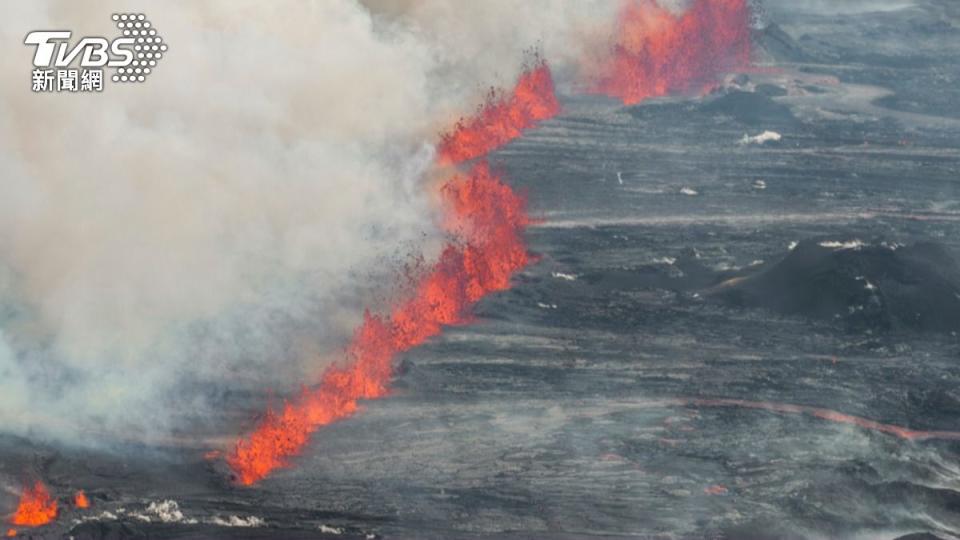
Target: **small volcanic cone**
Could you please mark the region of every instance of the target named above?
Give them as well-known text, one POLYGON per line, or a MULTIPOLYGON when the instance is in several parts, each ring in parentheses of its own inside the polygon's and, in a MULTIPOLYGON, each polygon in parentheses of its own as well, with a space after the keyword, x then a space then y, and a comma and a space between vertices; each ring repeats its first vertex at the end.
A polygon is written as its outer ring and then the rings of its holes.
POLYGON ((635 104, 649 98, 677 94, 704 93, 713 87, 723 73, 749 67, 751 54, 750 12, 747 0, 697 0, 681 15, 676 15, 653 0, 627 0, 620 13, 617 32, 611 53, 590 77, 592 92, 619 98, 626 104, 635 104))
POLYGON ((868 331, 875 335, 907 331, 950 333, 960 331, 960 299, 956 294, 960 287, 960 264, 945 245, 929 242, 903 245, 878 239, 868 242, 846 237, 820 237, 801 241, 779 261, 759 268, 753 273, 736 277, 705 291, 705 296, 735 307, 756 307, 790 315, 797 315, 841 325, 856 333, 868 331))
POLYGON ((83 490, 78 490, 74 496, 74 504, 75 508, 80 509, 86 509, 90 507, 90 503, 88 498, 83 490))
POLYGON ((47 524, 57 517, 57 502, 50 495, 45 485, 38 480, 33 487, 26 488, 22 494, 17 508, 11 520, 11 524, 23 526, 38 526, 47 524))
POLYGON ((262 479, 275 469, 286 465, 289 458, 300 453, 315 430, 322 426, 352 415, 359 407, 358 400, 385 397, 393 372, 392 361, 397 353, 413 348, 441 332, 443 326, 469 323, 471 309, 479 299, 492 292, 507 289, 512 275, 530 261, 521 235, 529 223, 524 199, 516 194, 494 174, 484 162, 465 175, 457 175, 442 186, 441 191, 447 211, 446 228, 456 239, 447 245, 439 259, 419 281, 411 297, 393 308, 388 315, 367 314, 348 347, 345 361, 328 369, 317 386, 303 390, 298 396, 285 403, 281 412, 268 411, 254 431, 238 441, 226 460, 237 476, 239 483, 249 485, 262 479))
POLYGON ((510 141, 520 136, 524 130, 534 126, 538 122, 555 116, 561 108, 555 94, 554 83, 549 66, 541 59, 537 59, 532 66, 523 72, 512 92, 506 96, 492 89, 486 101, 473 118, 459 120, 452 131, 442 136, 438 149, 438 162, 443 165, 455 164, 482 156, 510 141))

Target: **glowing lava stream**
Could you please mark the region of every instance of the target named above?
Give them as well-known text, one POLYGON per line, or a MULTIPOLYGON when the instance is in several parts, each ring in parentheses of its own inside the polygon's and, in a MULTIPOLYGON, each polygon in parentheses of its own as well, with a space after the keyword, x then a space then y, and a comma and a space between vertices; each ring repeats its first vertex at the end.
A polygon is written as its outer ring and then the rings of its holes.
POLYGON ((591 92, 619 98, 626 104, 635 104, 649 98, 677 94, 702 94, 712 88, 723 73, 749 67, 751 54, 750 14, 748 0, 697 0, 681 15, 676 15, 653 0, 626 0, 619 16, 617 32, 612 53, 595 68, 591 65, 589 88, 591 92))
MULTIPOLYGON (((239 439, 225 459, 242 485, 255 483, 302 451, 315 429, 356 413, 359 400, 385 397, 393 371, 392 361, 397 353, 411 349, 441 332, 442 326, 467 323, 471 307, 486 294, 508 288, 511 276, 529 262, 522 235, 529 222, 523 201, 482 163, 465 176, 452 178, 442 189, 448 209, 448 230, 460 239, 447 245, 436 263, 416 287, 413 296, 384 315, 366 314, 347 349, 346 362, 329 367, 316 387, 303 389, 298 396, 286 402, 280 411, 268 411, 251 434, 239 439)), ((602 65, 593 90, 633 103, 649 97, 708 88, 723 71, 749 63, 750 49, 747 0, 696 0, 688 12, 679 17, 658 6, 654 0, 628 0, 621 14, 616 48, 602 65)), ((560 112, 549 67, 539 57, 508 95, 492 92, 475 117, 460 121, 451 132, 443 135, 437 150, 439 165, 450 165, 477 158, 520 136, 524 130, 560 112)))
MULTIPOLYGON (((268 411, 252 433, 238 441, 226 458, 239 483, 250 486, 301 452, 315 429, 354 414, 358 408, 358 400, 387 396, 395 355, 419 345, 441 332, 444 325, 464 324, 470 321, 470 310, 484 295, 509 288, 510 277, 529 262, 522 234, 529 223, 524 199, 516 194, 482 162, 465 174, 456 175, 440 189, 446 214, 445 229, 458 240, 449 242, 438 260, 417 285, 411 298, 394 307, 387 316, 367 313, 348 346, 345 363, 329 367, 316 387, 303 389, 297 397, 286 402, 280 412, 268 411)), ((523 73, 508 99, 492 94, 473 120, 461 120, 454 131, 444 137, 437 152, 440 164, 452 164, 478 157, 520 135, 526 129, 560 111, 548 66, 539 59, 530 70, 523 73)))
POLYGON ((853 425, 865 429, 891 435, 908 440, 928 440, 932 439, 951 440, 960 440, 960 432, 950 431, 932 431, 914 430, 897 425, 885 424, 864 418, 828 409, 810 406, 732 399, 677 398, 679 399, 667 400, 665 404, 673 404, 683 406, 706 407, 735 407, 762 410, 779 413, 807 415, 836 423, 853 425))
POLYGON ((534 126, 538 122, 555 116, 561 108, 555 94, 554 83, 550 69, 542 59, 537 59, 531 68, 525 70, 511 93, 505 97, 491 90, 486 102, 473 118, 460 120, 451 132, 443 135, 437 149, 438 162, 443 165, 454 164, 483 156, 500 146, 520 136, 524 130, 534 126))
POLYGON ((427 339, 440 333, 443 326, 468 323, 471 309, 484 295, 508 288, 511 276, 529 261, 522 235, 529 221, 525 211, 525 201, 493 174, 485 163, 480 163, 465 175, 458 175, 443 186, 442 195, 448 210, 448 229, 459 236, 461 243, 448 243, 437 262, 419 282, 412 297, 396 306, 387 316, 367 314, 348 348, 346 364, 329 367, 318 386, 303 390, 299 396, 287 402, 279 412, 269 411, 253 432, 238 442, 227 460, 241 484, 249 485, 263 478, 302 450, 313 431, 320 427, 353 414, 358 408, 358 400, 386 396, 393 371, 392 362, 396 354, 421 344, 427 339))
POLYGON ((25 488, 22 494, 16 510, 10 521, 12 525, 29 526, 33 527, 47 524, 56 518, 58 510, 56 501, 50 495, 45 485, 38 480, 32 487, 25 488))
MULTIPOLYGON (((468 323, 471 309, 486 294, 508 288, 511 276, 529 262, 522 235, 529 222, 523 201, 482 163, 465 175, 456 176, 441 189, 448 209, 448 230, 459 239, 447 245, 440 257, 415 288, 413 296, 383 315, 367 313, 348 347, 345 362, 329 367, 315 387, 303 389, 298 396, 286 402, 280 411, 268 411, 251 434, 238 440, 226 459, 241 484, 253 484, 301 452, 315 429, 353 414, 359 407, 358 400, 385 397, 393 371, 392 361, 397 353, 411 349, 441 332, 442 326, 468 323)), ((648 97, 706 89, 724 70, 750 62, 747 0, 697 0, 683 16, 676 16, 649 0, 628 0, 621 15, 616 46, 609 59, 602 63, 593 90, 635 103, 648 97)), ((509 94, 491 93, 474 118, 462 120, 438 144, 438 164, 449 165, 480 157, 521 135, 524 130, 560 112, 549 67, 538 58, 509 94)), ((52 501, 52 514, 48 508, 45 522, 56 516, 56 502, 52 501)))

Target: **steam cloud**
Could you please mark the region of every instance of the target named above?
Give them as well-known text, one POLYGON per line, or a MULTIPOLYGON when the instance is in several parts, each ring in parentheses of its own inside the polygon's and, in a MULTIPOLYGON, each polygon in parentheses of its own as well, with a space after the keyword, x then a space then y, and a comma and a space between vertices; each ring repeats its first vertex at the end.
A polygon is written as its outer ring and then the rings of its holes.
POLYGON ((283 391, 323 370, 361 319, 363 307, 386 303, 399 267, 412 256, 435 257, 440 240, 427 183, 437 134, 477 105, 489 84, 508 86, 520 71, 525 51, 537 46, 558 73, 574 73, 577 59, 591 43, 599 45, 618 5, 612 1, 492 0, 487 2, 350 0, 128 3, 114 10, 147 13, 171 48, 145 84, 109 85, 102 94, 33 94, 29 86, 32 50, 21 43, 27 31, 70 28, 77 35, 114 35, 109 11, 95 2, 53 1, 9 4, 1 30, 0 68, 7 74, 0 83, 0 426, 6 431, 87 443, 115 438, 152 440, 205 417, 209 403, 227 390, 271 387, 283 391))

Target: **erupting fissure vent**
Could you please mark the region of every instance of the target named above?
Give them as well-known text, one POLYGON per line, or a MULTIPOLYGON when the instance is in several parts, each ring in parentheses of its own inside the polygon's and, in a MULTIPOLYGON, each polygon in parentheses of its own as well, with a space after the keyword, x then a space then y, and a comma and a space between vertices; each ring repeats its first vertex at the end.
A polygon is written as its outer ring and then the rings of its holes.
POLYGON ((27 487, 23 492, 16 510, 11 520, 11 524, 23 526, 38 526, 46 524, 56 518, 58 510, 56 501, 50 495, 45 485, 38 480, 32 487, 27 487))
POLYGON ((485 103, 474 117, 460 120, 452 131, 442 136, 437 149, 440 164, 453 164, 479 157, 520 136, 525 129, 535 126, 537 122, 553 117, 559 112, 560 106, 555 94, 554 83, 550 69, 543 60, 537 59, 529 69, 525 70, 512 92, 506 96, 492 89, 485 103))
MULTIPOLYGON (((314 430, 355 413, 361 400, 386 396, 396 354, 417 346, 441 332, 443 326, 469 323, 471 309, 484 295, 508 288, 511 276, 530 261, 522 235, 529 222, 524 201, 484 163, 478 163, 466 174, 459 174, 442 185, 441 194, 446 213, 445 228, 452 237, 435 264, 419 279, 412 296, 383 315, 367 314, 348 347, 345 361, 326 370, 318 386, 303 389, 297 397, 286 402, 280 411, 268 411, 252 433, 240 439, 226 459, 241 484, 248 485, 257 482, 301 452, 314 430)), ((531 69, 525 71, 508 97, 494 93, 474 118, 461 120, 451 133, 444 136, 438 148, 438 162, 448 165, 479 157, 522 134, 522 130, 559 112, 550 69, 538 58, 531 69)))
POLYGON ((80 490, 75 493, 74 498, 74 506, 78 509, 86 509, 90 507, 90 503, 88 498, 83 490, 80 490))
MULTIPOLYGON (((387 396, 396 355, 417 346, 441 332, 444 326, 469 323, 472 309, 486 294, 507 289, 512 276, 530 262, 522 234, 529 224, 525 199, 513 191, 484 161, 450 179, 439 189, 445 210, 444 228, 451 238, 436 262, 417 279, 409 296, 382 314, 367 312, 348 345, 343 360, 325 370, 319 382, 286 401, 279 410, 269 410, 250 433, 240 438, 224 458, 242 485, 258 482, 302 451, 315 429, 355 414, 363 400, 387 396)), ((750 60, 749 8, 747 0, 696 0, 684 14, 678 16, 659 6, 655 0, 626 0, 620 15, 613 49, 591 74, 590 90, 634 104, 649 97, 707 91, 724 71, 746 68, 750 60)), ((474 117, 460 120, 441 140, 437 149, 438 165, 453 165, 485 156, 542 121, 557 115, 560 109, 550 68, 537 56, 509 93, 492 91, 474 117)), ((57 517, 57 504, 41 481, 24 490, 10 523, 19 526, 40 526, 57 517)), ((76 509, 88 508, 91 502, 81 490, 72 498, 76 509)))
POLYGON ((751 54, 750 8, 747 0, 697 0, 681 15, 676 15, 653 0, 629 0, 621 10, 613 51, 601 64, 590 85, 593 92, 621 99, 626 104, 635 104, 649 98, 677 94, 696 94, 708 92, 725 72, 749 67, 751 54))
POLYGON ((412 296, 384 316, 366 313, 348 348, 346 362, 327 369, 317 387, 302 390, 299 396, 286 402, 281 411, 269 411, 252 433, 238 441, 226 459, 241 484, 249 485, 263 478, 301 451, 317 428, 353 414, 358 408, 358 400, 385 397, 393 372, 392 361, 397 353, 408 350, 439 334, 443 326, 469 322, 471 308, 486 294, 508 288, 512 274, 527 264, 529 258, 521 235, 529 222, 525 209, 525 200, 512 191, 484 162, 471 170, 448 181, 441 190, 448 213, 446 226, 457 239, 446 246, 439 259, 418 283, 412 296))
MULTIPOLYGON (((468 323, 471 309, 486 294, 508 288, 511 276, 530 261, 521 235, 529 222, 523 201, 482 162, 467 174, 454 177, 441 190, 447 210, 447 230, 455 239, 445 247, 440 258, 415 286, 413 295, 384 315, 367 314, 348 347, 345 361, 327 369, 317 386, 304 389, 278 411, 269 410, 252 432, 239 440, 225 459, 243 485, 257 482, 301 452, 316 429, 356 413, 360 400, 386 396, 396 354, 410 349, 441 332, 443 326, 468 323)), ((592 90, 635 103, 649 97, 707 90, 725 70, 746 67, 750 59, 749 11, 747 0, 697 0, 685 14, 678 16, 661 7, 653 0, 628 0, 620 15, 616 45, 602 65, 592 90)), ((549 67, 538 57, 509 94, 492 92, 474 117, 462 120, 440 140, 437 161, 443 166, 475 159, 520 136, 524 130, 557 114, 560 108, 549 67)))

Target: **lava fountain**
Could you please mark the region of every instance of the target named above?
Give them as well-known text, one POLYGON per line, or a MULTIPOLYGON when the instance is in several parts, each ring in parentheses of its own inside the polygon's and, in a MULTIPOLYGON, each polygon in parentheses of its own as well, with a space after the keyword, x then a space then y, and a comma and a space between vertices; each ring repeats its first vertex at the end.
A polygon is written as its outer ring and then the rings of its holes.
POLYGON ((32 487, 27 487, 23 492, 16 510, 11 520, 11 524, 23 526, 38 526, 47 524, 56 518, 58 510, 56 501, 50 495, 45 485, 38 480, 32 487))
POLYGON ((442 135, 437 151, 439 164, 453 164, 483 156, 498 147, 520 136, 524 130, 534 126, 540 121, 553 117, 559 112, 560 106, 555 94, 554 82, 549 66, 539 57, 531 66, 523 72, 511 93, 507 95, 492 89, 474 117, 460 120, 451 132, 442 135))
POLYGON ((419 279, 411 296, 384 315, 367 314, 348 346, 345 361, 326 370, 317 386, 303 389, 298 396, 286 402, 280 411, 268 411, 253 432, 238 441, 226 459, 241 484, 248 485, 257 482, 301 452, 315 429, 352 415, 358 410, 359 400, 385 397, 393 372, 393 360, 397 353, 411 349, 441 332, 443 326, 469 323, 471 309, 484 295, 508 288, 511 276, 530 261, 522 235, 529 222, 523 197, 517 195, 483 162, 464 174, 457 175, 442 186, 441 193, 446 212, 445 228, 456 239, 449 242, 434 265, 419 279))
POLYGON ((626 104, 635 104, 652 97, 680 94, 702 94, 712 88, 723 73, 749 67, 751 54, 750 11, 748 0, 697 0, 681 15, 677 15, 652 0, 627 0, 622 7, 611 53, 597 66, 591 66, 589 91, 621 99, 626 104))
MULTIPOLYGON (((448 181, 440 190, 446 210, 445 228, 452 237, 435 264, 416 283, 413 294, 384 315, 367 312, 347 347, 344 360, 328 368, 316 386, 302 389, 297 396, 286 401, 280 410, 268 410, 251 433, 239 439, 225 458, 240 484, 248 485, 257 482, 301 452, 316 429, 356 413, 360 400, 380 398, 388 394, 395 355, 422 344, 445 326, 469 323, 471 309, 484 295, 508 288, 511 276, 529 262, 522 234, 529 222, 524 199, 513 192, 484 162, 448 181)), ((698 0, 680 17, 650 0, 629 0, 621 11, 616 43, 609 60, 601 65, 592 89, 621 99, 626 103, 635 103, 650 96, 706 90, 723 71, 748 65, 750 57, 749 12, 747 0, 698 0)), ((443 135, 437 149, 437 164, 449 165, 475 159, 520 136, 523 131, 557 114, 560 108, 549 66, 539 57, 523 72, 511 93, 492 92, 473 118, 461 119, 451 131, 443 135)))
MULTIPOLYGON (((509 288, 510 277, 530 261, 522 234, 529 222, 525 202, 484 163, 478 163, 468 173, 455 175, 439 189, 445 212, 444 228, 452 237, 437 261, 417 282, 410 297, 382 316, 367 312, 347 348, 344 361, 325 370, 318 385, 304 389, 278 411, 268 410, 251 433, 239 440, 225 459, 242 485, 253 485, 300 453, 316 429, 356 413, 360 400, 380 398, 388 394, 395 355, 422 344, 445 326, 469 323, 471 308, 487 294, 509 288)), ((492 92, 475 117, 461 120, 451 133, 444 135, 438 147, 438 162, 446 166, 479 157, 520 135, 523 130, 560 112, 548 64, 538 58, 521 76, 509 96, 492 92)))
POLYGON ((90 503, 88 498, 83 490, 78 490, 74 496, 74 504, 75 508, 80 509, 86 509, 90 507, 90 503))

